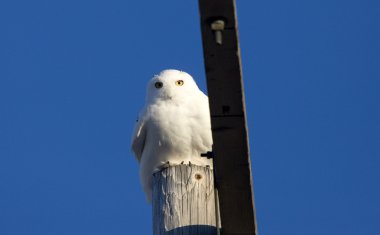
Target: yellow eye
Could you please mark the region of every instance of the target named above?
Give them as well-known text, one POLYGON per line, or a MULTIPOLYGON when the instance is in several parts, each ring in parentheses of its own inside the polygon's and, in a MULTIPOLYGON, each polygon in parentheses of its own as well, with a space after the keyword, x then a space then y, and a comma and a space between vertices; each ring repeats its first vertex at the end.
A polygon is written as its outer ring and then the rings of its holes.
POLYGON ((174 83, 178 86, 180 86, 184 85, 184 81, 182 80, 178 80, 174 83))

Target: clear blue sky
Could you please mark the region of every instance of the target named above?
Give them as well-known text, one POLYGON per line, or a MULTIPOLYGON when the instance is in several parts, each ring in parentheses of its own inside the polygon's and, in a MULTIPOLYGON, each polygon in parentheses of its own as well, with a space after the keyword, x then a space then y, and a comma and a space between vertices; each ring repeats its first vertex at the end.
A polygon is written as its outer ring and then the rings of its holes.
MULTIPOLYGON (((100 1, 72 0, 60 1, 34 0, 0 1, 0 235, 100 235, 151 234, 151 208, 145 201, 138 179, 138 166, 129 149, 131 132, 137 115, 144 101, 146 81, 153 75, 166 68, 182 69, 193 75, 204 91, 205 82, 197 1, 124 1, 118 0, 100 1)), ((294 235, 347 234, 380 235, 380 105, 380 0, 330 0, 310 1, 298 0, 246 1, 238 0, 238 13, 254 179, 258 226, 260 235, 290 234, 294 235)))

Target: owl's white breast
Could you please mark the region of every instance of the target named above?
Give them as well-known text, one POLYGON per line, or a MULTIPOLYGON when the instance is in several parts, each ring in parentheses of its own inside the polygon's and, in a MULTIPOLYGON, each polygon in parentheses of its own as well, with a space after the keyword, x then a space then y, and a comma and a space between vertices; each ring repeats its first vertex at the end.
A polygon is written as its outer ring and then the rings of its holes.
POLYGON ((140 165, 140 170, 141 178, 145 191, 150 190, 151 186, 151 175, 163 165, 167 162, 175 165, 183 162, 187 164, 190 162, 197 165, 208 165, 212 166, 212 161, 200 156, 200 154, 211 150, 212 144, 208 99, 204 94, 200 92, 187 99, 175 100, 166 99, 157 101, 147 105, 145 111, 147 127, 147 135, 140 165))

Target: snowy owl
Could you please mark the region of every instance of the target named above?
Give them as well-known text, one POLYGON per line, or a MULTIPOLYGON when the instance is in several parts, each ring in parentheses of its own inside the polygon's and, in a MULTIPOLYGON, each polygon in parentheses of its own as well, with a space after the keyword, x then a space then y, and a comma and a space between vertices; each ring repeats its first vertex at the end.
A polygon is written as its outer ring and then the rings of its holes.
POLYGON ((160 74, 155 76, 149 81, 147 86, 146 103, 140 114, 136 124, 132 139, 132 149, 140 165, 140 179, 148 201, 151 202, 152 192, 152 174, 160 169, 167 164, 174 165, 190 163, 196 165, 204 166, 208 165, 212 168, 212 160, 199 156, 203 153, 211 151, 212 145, 212 135, 211 130, 208 97, 200 90, 191 76, 186 72, 175 70, 164 70, 160 74))

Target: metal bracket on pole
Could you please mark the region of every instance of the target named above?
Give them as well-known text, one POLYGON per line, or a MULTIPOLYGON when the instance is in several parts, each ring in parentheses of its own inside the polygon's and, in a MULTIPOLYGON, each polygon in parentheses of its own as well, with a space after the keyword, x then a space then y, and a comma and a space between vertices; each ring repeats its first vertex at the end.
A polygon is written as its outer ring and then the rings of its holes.
POLYGON ((215 156, 213 152, 211 151, 209 151, 205 153, 201 153, 200 157, 201 156, 202 157, 206 157, 208 159, 213 159, 215 156))

